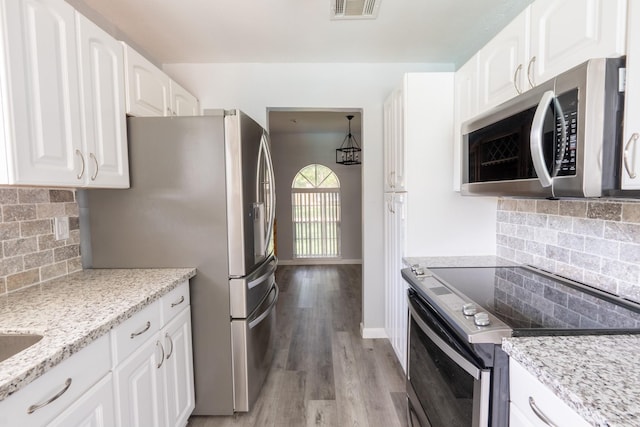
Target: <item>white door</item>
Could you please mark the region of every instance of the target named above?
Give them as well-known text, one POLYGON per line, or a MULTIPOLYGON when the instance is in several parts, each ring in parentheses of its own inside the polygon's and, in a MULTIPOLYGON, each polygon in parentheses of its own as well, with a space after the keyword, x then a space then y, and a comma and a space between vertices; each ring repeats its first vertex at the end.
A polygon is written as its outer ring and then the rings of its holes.
POLYGON ((512 21, 495 37, 479 51, 479 65, 480 111, 485 111, 527 90, 525 62, 528 57, 528 50, 529 46, 528 31, 529 10, 527 9, 512 21))
POLYGON ((531 6, 531 72, 532 83, 539 84, 591 58, 620 56, 625 54, 626 0, 537 0, 531 6))
POLYGON ((165 374, 165 408, 168 427, 184 426, 195 406, 194 390, 193 363, 191 340, 191 311, 187 307, 162 330, 163 343, 165 350, 165 360, 163 369, 165 374))
POLYGON ((127 147, 125 101, 123 46, 117 41, 82 15, 77 13, 78 41, 82 82, 84 135, 83 136, 83 152, 86 164, 83 180, 89 186, 98 187, 129 188, 128 154, 127 147))
POLYGON ((164 363, 164 348, 160 340, 152 338, 145 343, 134 353, 116 368, 114 372, 116 399, 118 403, 118 426, 123 427, 145 427, 150 426, 161 427, 165 425, 163 402, 164 379, 161 370, 164 363))
POLYGON ((11 92, 8 105, 11 122, 4 124, 12 129, 4 135, 12 135, 13 139, 5 141, 7 152, 7 164, 14 170, 7 171, 7 181, 3 184, 58 185, 73 185, 77 183, 75 176, 80 170, 81 154, 75 154, 81 147, 80 106, 75 34, 75 22, 74 9, 63 0, 0 0, 0 16, 4 24, 0 30, 7 52, 1 59, 3 68, 7 70, 0 79, 7 79, 6 84, 11 92))

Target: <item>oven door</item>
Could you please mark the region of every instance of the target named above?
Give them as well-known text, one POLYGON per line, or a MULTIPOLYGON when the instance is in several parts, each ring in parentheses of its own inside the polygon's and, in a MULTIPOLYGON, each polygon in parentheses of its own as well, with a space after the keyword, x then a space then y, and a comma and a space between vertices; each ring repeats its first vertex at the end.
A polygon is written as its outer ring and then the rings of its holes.
POLYGON ((407 386, 409 417, 412 426, 429 427, 487 427, 489 423, 491 369, 484 368, 467 347, 442 323, 437 315, 414 292, 409 292, 409 340, 408 351, 407 386))

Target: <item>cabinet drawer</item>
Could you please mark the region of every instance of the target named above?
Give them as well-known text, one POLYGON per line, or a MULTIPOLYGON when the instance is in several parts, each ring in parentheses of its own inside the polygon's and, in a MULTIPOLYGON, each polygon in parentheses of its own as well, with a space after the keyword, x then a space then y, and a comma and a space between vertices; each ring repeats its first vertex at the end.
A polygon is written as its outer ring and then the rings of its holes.
POLYGON ((161 325, 164 326, 180 312, 186 307, 190 305, 189 282, 185 281, 173 290, 161 298, 160 302, 161 306, 161 325))
POLYGON ((123 361, 129 355, 151 337, 160 329, 161 323, 161 318, 160 301, 156 301, 111 331, 113 344, 114 366, 123 361))
POLYGON ((67 359, 42 376, 0 403, 0 426, 37 426, 46 424, 68 407, 110 371, 111 364, 110 355, 110 336, 107 334, 92 343, 67 359), (29 414, 29 409, 41 405, 40 409, 35 409, 29 414), (44 405, 47 401, 52 401, 48 404, 44 405))
POLYGON ((547 427, 548 425, 534 411, 533 407, 535 406, 541 414, 557 425, 579 427, 586 427, 590 425, 549 389, 538 380, 523 367, 512 359, 510 359, 509 366, 510 370, 509 375, 511 406, 515 405, 519 411, 521 416, 529 422, 531 426, 536 426, 547 427), (534 401, 530 405, 530 398, 534 401))

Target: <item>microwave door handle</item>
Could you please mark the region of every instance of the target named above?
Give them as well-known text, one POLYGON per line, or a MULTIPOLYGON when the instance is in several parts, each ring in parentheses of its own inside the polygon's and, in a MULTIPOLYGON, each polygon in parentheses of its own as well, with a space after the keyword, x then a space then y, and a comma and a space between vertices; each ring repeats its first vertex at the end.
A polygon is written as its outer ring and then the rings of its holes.
POLYGON ((534 168, 542 187, 550 187, 552 184, 552 178, 547 169, 544 157, 543 144, 543 128, 548 108, 555 97, 554 91, 546 91, 543 95, 534 115, 530 136, 530 150, 534 168))

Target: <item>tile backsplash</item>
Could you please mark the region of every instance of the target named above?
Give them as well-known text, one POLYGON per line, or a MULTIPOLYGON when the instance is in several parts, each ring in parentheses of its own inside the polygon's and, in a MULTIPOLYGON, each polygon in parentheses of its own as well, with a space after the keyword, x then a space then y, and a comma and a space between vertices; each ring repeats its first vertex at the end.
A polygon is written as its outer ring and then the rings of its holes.
POLYGON ((0 190, 0 295, 9 292, 46 281, 82 269, 79 250, 80 237, 78 207, 74 190, 39 188, 19 188, 7 187, 0 190), (55 241, 53 227, 54 217, 69 217, 70 234, 68 239, 55 241))
POLYGON ((631 299, 640 302, 640 202, 624 200, 543 200, 501 198, 498 203, 497 222, 497 255, 516 262, 532 265, 631 299))

